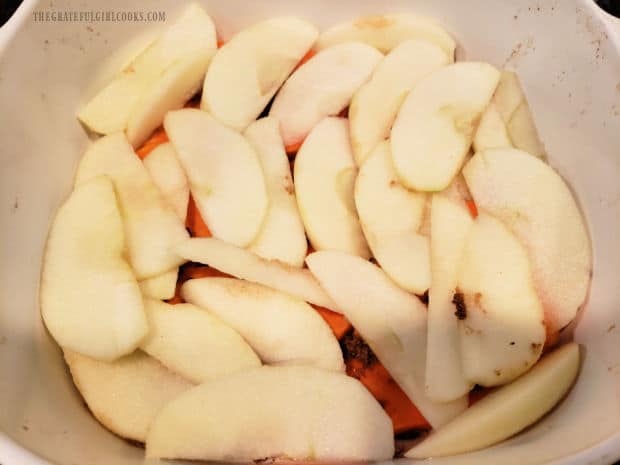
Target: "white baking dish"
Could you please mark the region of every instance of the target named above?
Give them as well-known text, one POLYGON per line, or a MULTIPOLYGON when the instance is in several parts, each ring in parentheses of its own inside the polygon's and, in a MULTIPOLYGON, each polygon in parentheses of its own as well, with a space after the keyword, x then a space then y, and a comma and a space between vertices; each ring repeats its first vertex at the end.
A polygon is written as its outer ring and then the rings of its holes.
MULTIPOLYGON (((481 452, 431 461, 435 464, 608 464, 620 458, 620 245, 620 33, 618 21, 599 10, 591 0, 387 0, 380 2, 369 0, 203 0, 205 6, 214 19, 224 40, 244 25, 279 14, 296 14, 322 27, 363 14, 402 11, 413 11, 438 18, 459 41, 458 56, 484 60, 519 71, 551 162, 571 184, 583 208, 593 239, 595 263, 590 300, 576 331, 576 340, 585 346, 585 362, 577 386, 559 408, 540 423, 512 440, 481 452)), ((183 3, 173 0, 133 0, 129 7, 124 0, 26 0, 11 21, 0 30, 0 333, 0 464, 5 465, 30 465, 50 462, 66 465, 125 465, 143 463, 143 452, 103 429, 88 413, 65 370, 59 350, 47 334, 39 316, 37 292, 42 253, 50 219, 70 189, 74 168, 89 140, 74 116, 78 103, 89 97, 97 86, 123 59, 123 53, 107 58, 115 49, 134 49, 165 23, 97 22, 34 22, 32 11, 107 9, 118 10, 166 11, 169 20, 183 3)))

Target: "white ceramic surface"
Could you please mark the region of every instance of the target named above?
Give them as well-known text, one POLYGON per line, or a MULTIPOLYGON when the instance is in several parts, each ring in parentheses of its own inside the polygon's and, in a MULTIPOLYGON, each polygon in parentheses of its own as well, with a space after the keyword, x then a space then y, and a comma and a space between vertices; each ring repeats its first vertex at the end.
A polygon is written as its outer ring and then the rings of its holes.
MULTIPOLYGON (((550 462, 558 464, 609 464, 620 457, 620 218, 620 28, 617 21, 599 10, 591 0, 360 0, 202 0, 224 38, 258 19, 286 13, 304 17, 323 27, 361 14, 406 11, 430 15, 440 20, 459 42, 459 57, 482 59, 519 71, 552 164, 569 180, 584 210, 593 237, 595 264, 590 300, 577 329, 575 338, 585 346, 585 361, 579 382, 560 408, 535 427, 513 439, 485 451, 428 462, 434 464, 534 464, 550 462)), ((0 34, 0 465, 31 465, 51 462, 63 465, 126 465, 143 463, 143 452, 104 430, 86 411, 67 374, 60 353, 42 325, 38 310, 37 293, 41 258, 48 226, 56 208, 69 192, 76 163, 89 140, 74 116, 76 109, 128 54, 166 23, 80 22, 33 22, 32 10, 165 10, 170 20, 183 2, 173 0, 107 1, 85 0, 27 0, 0 34), (108 58, 119 47, 125 51, 108 58)))

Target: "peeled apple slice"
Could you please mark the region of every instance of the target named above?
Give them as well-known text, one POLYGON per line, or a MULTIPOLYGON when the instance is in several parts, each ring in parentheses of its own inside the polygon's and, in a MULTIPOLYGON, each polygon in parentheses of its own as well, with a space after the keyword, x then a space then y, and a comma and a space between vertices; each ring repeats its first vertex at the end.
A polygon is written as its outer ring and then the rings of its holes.
POLYGON ((261 366, 260 360, 241 335, 218 318, 192 304, 179 304, 173 305, 150 299, 145 299, 145 310, 149 324, 149 334, 141 344, 141 349, 158 360, 168 368, 195 383, 210 381, 218 377, 261 366))
POLYGON ((418 81, 433 71, 452 62, 452 57, 447 55, 440 47, 428 41, 415 39, 405 41, 392 50, 379 64, 374 71, 370 80, 359 88, 352 98, 349 110, 351 141, 356 163, 359 167, 369 156, 378 143, 389 137, 392 124, 400 106, 407 95, 418 81))
POLYGON ((141 292, 144 297, 149 297, 154 299, 163 300, 171 299, 175 294, 178 275, 178 268, 154 277, 143 280, 139 282, 141 292))
POLYGON ((238 131, 244 130, 261 112, 297 64, 311 47, 318 35, 317 29, 309 23, 293 17, 281 17, 266 20, 253 25, 239 32, 219 49, 205 78, 201 104, 201 108, 209 112, 220 121, 238 131))
POLYGON ((314 366, 328 370, 344 371, 344 364, 340 347, 330 328, 320 315, 310 306, 301 300, 278 291, 258 284, 231 278, 201 278, 187 281, 182 287, 181 294, 184 300, 205 309, 215 315, 239 333, 259 355, 262 361, 268 364, 287 365, 301 364, 314 366))
POLYGON ((112 180, 118 196, 119 205, 123 220, 130 263, 138 279, 152 278, 177 267, 184 262, 173 250, 173 246, 187 239, 188 235, 183 224, 173 210, 165 201, 143 164, 135 154, 123 134, 119 133, 100 138, 89 147, 79 164, 76 177, 76 186, 99 175, 108 175, 112 180))
POLYGON ((71 351, 65 350, 64 357, 77 388, 94 416, 109 430, 120 436, 134 441, 145 442, 150 427, 157 414, 164 406, 194 385, 180 376, 169 371, 156 360, 142 352, 138 351, 112 362, 98 361, 71 351))
POLYGON ((192 195, 202 216, 213 236, 242 247, 249 245, 258 235, 267 211, 268 201, 263 172, 255 151, 246 139, 240 134, 219 122, 206 112, 195 109, 184 109, 167 113, 164 123, 165 129, 172 143, 189 179, 192 195))
POLYGON ((489 64, 478 62, 461 62, 443 67, 427 76, 416 85, 405 100, 399 111, 391 131, 392 157, 396 171, 402 183, 408 188, 423 191, 439 191, 447 187, 458 173, 470 147, 480 116, 487 106, 497 85, 499 77, 499 71, 489 64))
POLYGON ((146 457, 194 459, 198 460, 247 462, 269 458, 332 462, 349 462, 387 460, 393 458, 394 448, 391 420, 370 393, 356 380, 346 375, 308 367, 263 367, 251 371, 219 379, 193 389, 169 404, 161 411, 150 430, 146 446, 146 457))
POLYGON ((301 143, 314 126, 327 116, 336 115, 348 106, 353 95, 362 84, 367 81, 375 67, 383 57, 375 48, 359 42, 338 45, 319 53, 303 64, 288 78, 274 99, 269 115, 275 117, 280 123, 280 129, 286 147, 301 143))
POLYGON ((264 258, 279 260, 292 266, 302 267, 307 251, 307 242, 303 225, 298 209, 289 161, 280 135, 278 121, 271 117, 265 117, 251 124, 245 131, 245 136, 255 150, 262 167, 265 178, 269 204, 264 222, 259 234, 249 247, 251 251, 264 258))
POLYGON ((387 53, 407 39, 422 39, 435 44, 442 48, 445 54, 452 59, 454 55, 455 43, 452 37, 433 19, 412 14, 403 13, 378 16, 360 17, 353 21, 339 24, 323 32, 319 37, 315 49, 320 50, 345 42, 358 41, 366 43, 378 49, 383 53, 387 53))
POLYGON ((112 183, 105 177, 98 177, 78 186, 59 210, 50 230, 44 257, 41 281, 41 313, 47 328, 60 346, 98 359, 111 361, 133 351, 148 330, 139 287, 129 265, 124 258, 125 242, 122 223, 112 183))
POLYGON ((568 186, 553 168, 530 154, 514 149, 498 149, 478 153, 464 166, 463 173, 476 204, 479 208, 484 209, 504 222, 528 250, 536 288, 545 310, 545 318, 548 331, 554 332, 562 328, 574 319, 579 309, 584 303, 590 283, 592 267, 592 251, 587 229, 578 206, 568 186))
POLYGON ((238 278, 257 283, 273 288, 311 303, 334 311, 338 311, 336 304, 323 290, 309 270, 291 266, 275 260, 264 259, 249 251, 224 242, 214 238, 192 238, 178 245, 176 250, 179 255, 188 260, 208 265, 220 271, 238 278))
POLYGON ((426 199, 425 194, 410 191, 401 186, 398 181, 392 165, 389 141, 382 141, 360 168, 355 185, 355 202, 363 231, 374 257, 386 273, 401 287, 407 291, 421 295, 430 287, 430 262, 429 239, 418 233, 423 217, 426 199))
POLYGON ((399 288, 380 268, 361 258, 336 251, 323 251, 310 254, 306 260, 309 268, 373 351, 394 379, 430 424, 435 428, 445 424, 467 408, 467 397, 448 403, 437 403, 430 400, 424 392, 424 384, 426 357, 426 309, 417 297, 399 288))
POLYGON ((338 250, 368 258, 370 254, 359 221, 355 206, 354 191, 357 168, 354 162, 350 145, 347 120, 343 118, 327 117, 314 128, 301 147, 295 159, 294 176, 298 206, 309 240, 315 250, 338 250))
POLYGON ((125 130, 133 110, 144 93, 178 60, 196 53, 208 53, 216 49, 216 36, 214 24, 205 11, 198 4, 190 4, 166 31, 131 62, 119 75, 88 102, 78 113, 78 119, 93 131, 103 134, 109 134, 125 130))
POLYGON ((511 383, 489 394, 447 425, 430 434, 425 440, 408 451, 405 456, 409 458, 422 458, 454 455, 481 449, 492 445, 510 437, 535 422, 555 406, 569 390, 578 374, 580 359, 579 346, 573 342, 563 346, 546 356, 527 373, 511 383))

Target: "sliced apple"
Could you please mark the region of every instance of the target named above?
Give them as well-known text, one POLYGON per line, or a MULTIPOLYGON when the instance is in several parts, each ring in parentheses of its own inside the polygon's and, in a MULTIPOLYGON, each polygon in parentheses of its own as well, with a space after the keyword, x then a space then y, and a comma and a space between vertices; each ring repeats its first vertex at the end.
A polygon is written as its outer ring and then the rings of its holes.
POLYGON ((172 305, 147 298, 145 302, 145 310, 149 324, 149 334, 141 344, 141 349, 158 360, 168 368, 195 383, 210 381, 218 377, 261 366, 259 358, 239 334, 218 318, 203 310, 190 304, 180 304, 172 305))
POLYGON ((336 251, 314 252, 305 259, 310 269, 352 324, 359 332, 385 367, 414 404, 433 427, 439 427, 452 419, 467 407, 467 401, 465 397, 453 402, 445 403, 435 403, 428 398, 424 391, 424 384, 426 357, 426 309, 419 299, 398 287, 380 268, 361 258, 336 251))
POLYGON ((146 88, 136 103, 129 116, 126 132, 129 141, 135 148, 139 147, 147 140, 151 133, 161 125, 167 112, 173 110, 180 109, 200 88, 212 57, 216 51, 212 49, 205 49, 184 57, 170 65, 155 82, 146 88))
POLYGON ((149 297, 154 299, 163 300, 171 299, 175 294, 178 273, 178 269, 174 269, 160 275, 140 281, 139 284, 143 297, 149 297))
POLYGON ((425 194, 410 191, 401 186, 397 179, 392 165, 389 141, 382 141, 361 167, 355 183, 355 202, 363 231, 374 257, 386 273, 403 289, 421 295, 430 287, 430 275, 429 239, 417 233, 422 221, 426 199, 425 194))
POLYGON ((43 262, 41 282, 41 310, 46 326, 58 344, 65 348, 102 360, 113 360, 134 350, 147 332, 147 326, 139 287, 130 267, 124 258, 125 242, 122 223, 112 183, 105 177, 98 177, 78 187, 60 208, 50 230, 43 262))
POLYGON ((315 48, 319 50, 344 42, 359 41, 366 43, 378 49, 383 53, 387 53, 407 39, 422 39, 438 45, 451 59, 454 55, 454 50, 456 46, 454 39, 433 19, 412 14, 401 13, 378 16, 371 16, 361 17, 353 21, 339 24, 325 31, 320 35, 315 48))
POLYGON ((454 455, 484 448, 508 438, 534 423, 555 406, 569 390, 578 374, 580 361, 579 345, 570 342, 546 356, 527 373, 513 382, 489 394, 447 425, 439 429, 419 444, 408 451, 405 456, 409 458, 422 458, 454 455))
POLYGON ((184 261, 171 248, 189 237, 184 225, 164 200, 145 167, 135 154, 123 134, 118 133, 100 138, 90 146, 80 162, 76 177, 76 186, 99 175, 108 175, 113 180, 122 214, 129 255, 129 260, 138 279, 154 277, 177 267, 184 261))
MULTIPOLYGON (((178 18, 160 37, 137 56, 119 75, 88 102, 78 113, 78 119, 93 131, 103 134, 109 134, 125 130, 131 115, 140 99, 149 88, 164 90, 164 85, 154 85, 163 74, 170 78, 172 74, 178 75, 178 72, 166 71, 181 58, 199 53, 207 54, 216 49, 216 37, 214 24, 205 11, 195 3, 186 7, 178 18)), ((152 119, 147 112, 140 117, 152 119)))
POLYGON ((352 98, 349 110, 351 141, 355 160, 358 166, 362 164, 379 142, 387 138, 399 108, 406 96, 418 81, 433 71, 452 62, 452 56, 448 56, 439 46, 427 41, 414 39, 405 41, 392 50, 377 66, 370 80, 359 88, 352 98))
POLYGON ((271 117, 265 117, 251 124, 245 132, 245 136, 256 151, 264 173, 269 203, 265 219, 260 233, 250 246, 250 250, 260 256, 267 259, 276 259, 293 266, 302 267, 307 250, 307 242, 303 225, 298 209, 289 161, 280 135, 278 121, 271 117))
POLYGON ((294 177, 299 209, 309 240, 315 250, 340 250, 368 258, 370 254, 359 221, 355 207, 354 194, 354 185, 357 174, 357 168, 354 162, 349 141, 347 120, 343 118, 328 117, 321 121, 312 131, 302 145, 295 159, 294 177))
POLYGON ((306 269, 291 266, 279 261, 264 259, 249 251, 224 242, 214 238, 193 238, 178 245, 175 250, 179 255, 188 260, 208 265, 220 271, 238 278, 257 283, 273 288, 311 303, 334 311, 338 311, 336 304, 324 291, 311 273, 306 269))
POLYGON ((497 108, 496 104, 492 101, 482 115, 481 119, 475 134, 473 142, 473 147, 476 152, 488 149, 512 147, 512 143, 505 123, 502 118, 497 108))
POLYGON ((243 136, 220 123, 206 112, 195 109, 184 109, 167 113, 164 126, 189 179, 192 195, 203 218, 214 236, 241 247, 249 245, 257 236, 265 218, 268 202, 263 172, 255 151, 243 136))
POLYGON ((146 450, 147 457, 194 459, 198 460, 247 462, 269 458, 331 462, 354 462, 392 459, 394 452, 391 420, 370 393, 356 380, 343 374, 307 367, 263 367, 251 371, 222 378, 195 388, 175 400, 163 409, 153 424, 147 439, 146 450))
POLYGON ((341 351, 337 340, 328 325, 316 311, 304 301, 267 287, 258 284, 232 278, 203 278, 187 281, 182 287, 181 294, 185 301, 208 310, 234 329, 247 341, 265 363, 279 365, 309 365, 336 371, 344 371, 344 365, 341 351))
POLYGON ((405 100, 398 113, 391 132, 392 156, 397 174, 407 188, 425 191, 438 191, 446 188, 458 173, 470 147, 479 118, 491 99, 499 78, 499 71, 489 64, 477 62, 462 62, 443 67, 427 76, 416 85, 405 100))
POLYGON ((169 205, 173 207, 177 215, 184 224, 186 219, 189 199, 189 183, 186 175, 179 161, 176 153, 171 143, 165 143, 158 146, 150 152, 143 162, 154 182, 169 205))
POLYGON ((519 79, 516 73, 506 70, 502 70, 496 90, 493 97, 493 101, 503 121, 506 123, 510 120, 512 116, 518 107, 523 102, 524 96, 519 79))
POLYGON ((507 124, 507 129, 513 144, 517 148, 527 152, 539 158, 545 159, 546 155, 545 149, 538 135, 531 111, 525 98, 515 111, 507 124))
POLYGON ((348 106, 353 95, 357 90, 370 76, 373 70, 383 57, 375 48, 358 42, 338 45, 317 54, 297 69, 287 80, 275 98, 269 114, 278 119, 284 142, 287 147, 301 142, 317 123, 327 116, 336 115, 348 106))
POLYGON ((117 435, 134 441, 145 442, 150 427, 158 412, 172 400, 192 387, 192 383, 169 371, 157 361, 139 350, 113 362, 106 362, 95 360, 65 349, 64 358, 69 367, 75 385, 93 414, 104 426, 117 435))
POLYGON ((543 308, 535 289, 527 250, 503 223, 481 210, 467 237, 458 273, 457 290, 454 300, 459 321, 462 366, 465 377, 470 382, 485 386, 501 385, 511 381, 529 369, 540 357, 546 336, 543 308))
POLYGON ((457 287, 458 268, 473 219, 462 202, 456 202, 442 195, 436 194, 432 196, 431 213, 431 284, 429 292, 426 373, 426 394, 435 401, 452 401, 466 395, 473 386, 464 376, 461 359, 460 337, 453 297, 457 287))
POLYGON ((592 267, 592 256, 590 240, 582 216, 569 188, 557 172, 542 161, 524 152, 514 149, 498 149, 478 153, 464 166, 463 173, 477 206, 484 209, 504 222, 527 248, 532 266, 535 285, 545 310, 545 318, 548 331, 552 333, 564 327, 573 319, 584 302, 588 291, 592 267))
POLYGON ((278 17, 257 23, 239 32, 219 49, 205 78, 201 104, 201 108, 209 112, 221 122, 239 131, 243 130, 260 114, 291 72, 311 47, 318 35, 318 30, 311 24, 293 17, 278 17))

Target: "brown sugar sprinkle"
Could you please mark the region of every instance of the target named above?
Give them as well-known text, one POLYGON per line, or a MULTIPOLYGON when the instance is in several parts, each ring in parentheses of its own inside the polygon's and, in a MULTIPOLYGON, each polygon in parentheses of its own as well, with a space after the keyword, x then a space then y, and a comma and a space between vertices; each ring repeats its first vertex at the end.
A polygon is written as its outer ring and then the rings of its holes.
POLYGON ((368 345, 362 338, 357 331, 351 331, 342 337, 340 343, 345 363, 354 359, 360 361, 362 365, 362 368, 366 368, 377 362, 377 357, 368 345))
POLYGON ((465 320, 467 317, 467 310, 463 294, 459 292, 454 294, 452 302, 456 306, 455 316, 460 320, 465 320))

